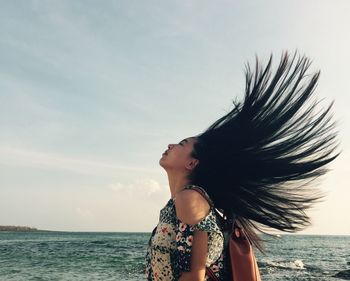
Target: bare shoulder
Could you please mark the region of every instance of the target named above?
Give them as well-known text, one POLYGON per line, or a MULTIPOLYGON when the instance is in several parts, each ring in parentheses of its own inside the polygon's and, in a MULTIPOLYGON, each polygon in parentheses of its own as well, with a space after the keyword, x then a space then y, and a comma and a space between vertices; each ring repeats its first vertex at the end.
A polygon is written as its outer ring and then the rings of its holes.
POLYGON ((202 220, 206 216, 207 216, 210 210, 210 207, 206 199, 198 192, 194 190, 186 189, 177 194, 175 202, 176 212, 178 219, 183 222, 187 224, 193 225, 197 223, 202 220))

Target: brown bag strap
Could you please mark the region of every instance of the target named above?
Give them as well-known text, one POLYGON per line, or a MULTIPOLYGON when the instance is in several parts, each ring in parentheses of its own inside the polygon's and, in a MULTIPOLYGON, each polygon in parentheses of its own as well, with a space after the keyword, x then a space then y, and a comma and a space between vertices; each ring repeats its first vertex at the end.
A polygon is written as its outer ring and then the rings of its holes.
POLYGON ((212 268, 206 267, 206 276, 208 276, 210 278, 209 281, 220 281, 215 275, 213 271, 210 269, 212 268))
POLYGON ((183 189, 191 189, 195 190, 203 196, 207 201, 211 208, 215 207, 214 206, 213 202, 207 193, 204 189, 198 186, 194 185, 188 185, 183 189))

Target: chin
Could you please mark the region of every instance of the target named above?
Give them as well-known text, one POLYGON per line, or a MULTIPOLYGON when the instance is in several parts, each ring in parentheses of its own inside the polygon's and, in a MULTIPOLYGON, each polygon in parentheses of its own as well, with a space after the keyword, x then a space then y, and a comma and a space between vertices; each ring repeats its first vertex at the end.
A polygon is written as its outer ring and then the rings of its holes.
POLYGON ((166 169, 166 164, 165 166, 164 162, 162 158, 159 160, 159 164, 162 168, 166 169))

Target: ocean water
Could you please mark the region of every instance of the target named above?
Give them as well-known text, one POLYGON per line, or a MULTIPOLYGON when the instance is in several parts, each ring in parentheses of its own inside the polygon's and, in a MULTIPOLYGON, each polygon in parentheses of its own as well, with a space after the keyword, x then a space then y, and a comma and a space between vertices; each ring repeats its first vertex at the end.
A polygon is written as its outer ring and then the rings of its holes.
MULTIPOLYGON (((0 232, 0 281, 11 281, 52 280, 82 281, 91 280, 145 280, 144 269, 144 259, 146 247, 150 233, 54 232, 38 231, 40 232, 0 232)), ((299 281, 314 280, 323 281, 342 280, 331 276, 341 271, 350 269, 350 236, 318 236, 287 235, 274 239, 267 237, 266 242, 267 253, 263 256, 257 252, 258 261, 263 281, 277 281, 288 280, 299 281)))

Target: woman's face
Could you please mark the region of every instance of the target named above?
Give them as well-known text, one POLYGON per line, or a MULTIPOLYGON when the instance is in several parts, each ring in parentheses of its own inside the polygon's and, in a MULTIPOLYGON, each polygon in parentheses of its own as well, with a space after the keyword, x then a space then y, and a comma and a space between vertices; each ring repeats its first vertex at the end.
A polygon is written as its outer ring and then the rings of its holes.
POLYGON ((159 160, 159 164, 166 170, 174 170, 185 171, 192 170, 198 162, 198 160, 190 156, 192 151, 194 143, 197 141, 196 137, 190 137, 184 139, 176 144, 169 144, 167 149, 162 155, 161 159, 159 160))

